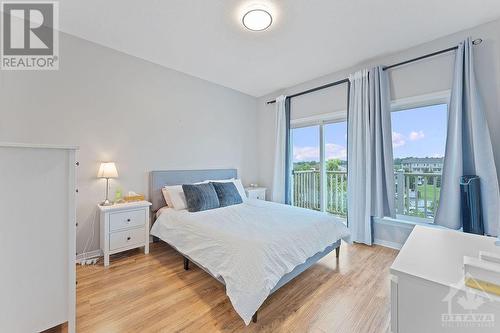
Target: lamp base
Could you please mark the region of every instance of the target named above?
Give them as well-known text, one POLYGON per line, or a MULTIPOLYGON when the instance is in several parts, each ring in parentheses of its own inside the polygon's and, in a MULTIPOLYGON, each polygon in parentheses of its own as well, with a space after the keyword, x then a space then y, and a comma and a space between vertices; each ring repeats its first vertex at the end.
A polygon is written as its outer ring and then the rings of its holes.
POLYGON ((113 203, 107 199, 100 203, 101 206, 109 206, 113 205, 113 203))

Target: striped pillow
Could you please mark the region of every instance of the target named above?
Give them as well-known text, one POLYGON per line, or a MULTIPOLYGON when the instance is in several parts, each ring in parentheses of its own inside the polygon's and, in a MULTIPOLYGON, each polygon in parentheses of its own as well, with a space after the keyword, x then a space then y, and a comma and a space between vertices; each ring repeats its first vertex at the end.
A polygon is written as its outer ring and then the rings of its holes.
POLYGON ((214 187, 218 197, 220 203, 220 207, 230 206, 231 205, 240 204, 243 202, 238 190, 233 182, 210 182, 214 187))
POLYGON ((213 185, 210 183, 202 183, 204 184, 190 185, 186 184, 181 186, 183 190, 186 200, 188 212, 197 212, 216 208, 220 207, 219 199, 213 185))

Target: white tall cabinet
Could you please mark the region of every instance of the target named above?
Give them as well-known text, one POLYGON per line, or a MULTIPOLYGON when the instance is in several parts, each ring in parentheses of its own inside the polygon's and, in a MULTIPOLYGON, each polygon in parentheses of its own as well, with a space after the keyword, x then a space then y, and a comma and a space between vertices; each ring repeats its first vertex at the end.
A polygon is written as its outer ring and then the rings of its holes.
POLYGON ((68 322, 68 332, 75 332, 75 299, 76 295, 75 258, 76 254, 75 237, 76 226, 75 215, 75 194, 76 190, 75 173, 76 165, 75 154, 77 147, 53 146, 0 143, 0 246, 2 257, 2 264, 0 268, 0 332, 38 332, 68 322))

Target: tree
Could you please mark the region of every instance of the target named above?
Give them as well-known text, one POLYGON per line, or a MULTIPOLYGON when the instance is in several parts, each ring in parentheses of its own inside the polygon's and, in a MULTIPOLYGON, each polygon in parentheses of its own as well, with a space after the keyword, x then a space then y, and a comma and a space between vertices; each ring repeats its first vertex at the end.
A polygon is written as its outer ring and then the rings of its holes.
POLYGON ((326 161, 326 170, 329 171, 338 171, 341 163, 340 159, 330 159, 326 161))
POLYGON ((303 161, 299 162, 295 162, 293 167, 294 171, 304 171, 319 170, 319 163, 316 161, 303 161))

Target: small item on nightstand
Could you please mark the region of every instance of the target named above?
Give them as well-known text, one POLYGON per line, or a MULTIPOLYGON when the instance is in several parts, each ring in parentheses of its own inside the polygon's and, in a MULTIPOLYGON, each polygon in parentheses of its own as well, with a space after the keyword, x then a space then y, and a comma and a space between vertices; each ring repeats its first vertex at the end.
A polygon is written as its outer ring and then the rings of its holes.
POLYGON ((108 196, 109 190, 109 179, 114 178, 118 178, 118 175, 115 163, 113 162, 104 162, 100 164, 100 169, 99 167, 97 178, 102 178, 106 179, 106 189, 105 200, 99 204, 102 206, 109 206, 114 204, 109 200, 108 196))
POLYGON ((115 191, 115 201, 113 202, 118 203, 124 203, 125 201, 122 197, 123 191, 122 193, 122 188, 118 187, 115 191))
POLYGON ((256 188, 260 186, 256 183, 248 185, 253 188, 256 188))
POLYGON ((128 195, 124 197, 124 201, 127 202, 141 201, 145 200, 145 196, 141 194, 138 194, 133 191, 129 191, 128 195))

